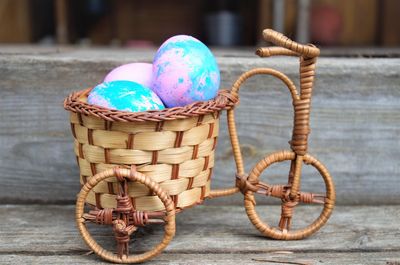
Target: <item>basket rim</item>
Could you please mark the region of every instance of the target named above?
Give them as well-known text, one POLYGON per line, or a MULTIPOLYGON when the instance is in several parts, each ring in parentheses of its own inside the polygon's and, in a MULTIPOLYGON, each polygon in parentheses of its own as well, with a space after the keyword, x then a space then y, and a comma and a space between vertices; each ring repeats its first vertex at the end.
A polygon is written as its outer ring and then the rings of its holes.
POLYGON ((185 106, 181 107, 166 108, 162 110, 153 110, 141 112, 132 112, 109 109, 104 107, 93 105, 80 100, 81 96, 86 96, 93 88, 88 88, 86 89, 72 92, 69 96, 64 99, 64 109, 76 113, 92 116, 112 122, 116 121, 121 122, 148 121, 152 121, 156 122, 180 119, 185 119, 191 117, 197 117, 201 115, 214 113, 218 111, 230 109, 234 107, 239 101, 239 99, 237 95, 226 89, 221 89, 215 98, 207 101, 197 101, 185 106))

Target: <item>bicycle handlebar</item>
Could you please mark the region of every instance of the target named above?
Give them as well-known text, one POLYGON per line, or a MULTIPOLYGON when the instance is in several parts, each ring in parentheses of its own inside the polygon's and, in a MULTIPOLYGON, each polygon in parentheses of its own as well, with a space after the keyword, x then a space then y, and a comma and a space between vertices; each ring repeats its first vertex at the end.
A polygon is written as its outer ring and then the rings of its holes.
POLYGON ((263 36, 265 40, 270 42, 281 47, 261 48, 257 50, 257 55, 263 57, 267 57, 275 55, 289 55, 291 56, 296 55, 300 55, 306 57, 311 58, 319 56, 320 52, 318 48, 311 44, 305 45, 300 44, 290 39, 282 34, 271 29, 265 29, 263 32, 263 36))

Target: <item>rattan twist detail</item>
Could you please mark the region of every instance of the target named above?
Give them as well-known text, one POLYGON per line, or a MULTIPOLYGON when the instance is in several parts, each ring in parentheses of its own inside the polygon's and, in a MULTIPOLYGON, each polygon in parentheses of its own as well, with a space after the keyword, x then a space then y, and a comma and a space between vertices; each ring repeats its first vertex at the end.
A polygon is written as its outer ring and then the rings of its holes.
POLYGON ((256 192, 260 189, 259 188, 258 185, 257 187, 258 181, 252 182, 249 181, 247 175, 236 175, 236 187, 244 194, 249 190, 255 192, 256 192))
POLYGON ((97 212, 91 211, 92 213, 95 217, 95 221, 97 224, 106 225, 111 225, 113 221, 113 214, 114 210, 110 208, 107 208, 99 210, 97 212))
POLYGON ((291 40, 287 37, 282 34, 271 29, 265 29, 263 32, 263 36, 265 40, 271 42, 276 45, 289 50, 292 52, 296 53, 301 56, 311 58, 319 56, 320 52, 320 50, 313 45, 309 44, 310 45, 303 45, 295 42, 291 40))
POLYGON ((277 197, 281 197, 284 196, 286 188, 284 185, 272 185, 268 191, 266 195, 269 196, 277 197))
POLYGON ((140 211, 136 211, 131 213, 131 217, 133 222, 136 226, 143 226, 147 224, 149 219, 148 214, 147 212, 140 211))
POLYGON ((154 122, 188 118, 189 117, 194 117, 232 108, 239 101, 238 97, 234 95, 227 90, 220 90, 216 98, 208 101, 198 101, 188 105, 181 107, 167 108, 162 110, 158 110, 142 112, 129 112, 109 109, 94 105, 89 104, 79 99, 88 95, 92 88, 89 88, 85 90, 74 92, 67 97, 64 101, 64 108, 72 112, 88 115, 112 122, 135 122, 154 121, 154 122))
POLYGON ((120 219, 117 220, 113 221, 113 229, 115 238, 117 242, 117 252, 119 257, 122 258, 124 255, 128 256, 129 254, 129 242, 131 234, 138 229, 133 225, 126 226, 126 222, 120 219))
POLYGON ((117 212, 126 214, 130 213, 133 209, 133 207, 129 196, 128 195, 124 195, 120 196, 120 195, 116 197, 117 203, 117 208, 114 210, 117 212))
POLYGON ((314 194, 310 193, 305 193, 302 192, 301 191, 300 196, 299 200, 304 203, 309 203, 309 204, 314 202, 314 196, 315 198, 314 194))

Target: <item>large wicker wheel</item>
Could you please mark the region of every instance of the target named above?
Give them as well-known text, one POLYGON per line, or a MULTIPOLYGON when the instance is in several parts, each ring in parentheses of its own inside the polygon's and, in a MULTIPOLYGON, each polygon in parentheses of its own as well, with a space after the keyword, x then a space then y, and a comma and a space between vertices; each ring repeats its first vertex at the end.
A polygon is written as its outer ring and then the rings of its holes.
MULTIPOLYGON (((160 253, 168 244, 175 235, 175 208, 173 202, 168 194, 154 181, 142 174, 136 171, 117 167, 117 168, 106 170, 91 177, 82 188, 78 196, 76 207, 76 219, 78 228, 86 244, 99 256, 106 260, 117 263, 138 263, 149 259, 160 253), (131 229, 117 230, 123 228, 128 228, 129 223, 122 223, 131 220, 127 212, 126 216, 120 212, 115 215, 111 215, 105 223, 114 225, 114 231, 121 232, 123 238, 125 230, 125 236, 128 235, 127 240, 122 244, 126 244, 123 248, 124 253, 118 255, 104 249, 95 241, 88 231, 86 224, 88 220, 87 216, 84 212, 84 207, 86 199, 89 193, 97 184, 106 179, 112 177, 116 177, 122 183, 128 181, 135 181, 146 185, 153 193, 159 197, 164 205, 166 210, 163 214, 162 222, 165 224, 164 229, 164 236, 161 242, 152 249, 144 253, 136 255, 129 255, 127 245, 129 241, 129 236, 135 229, 135 225, 130 225, 131 229), (122 218, 116 220, 116 218, 122 218)), ((101 211, 111 211, 115 209, 105 209, 101 211)), ((142 216, 147 213, 140 212, 139 215, 142 216)), ((121 233, 115 237, 121 237, 121 233)), ((98 214, 96 219, 100 219, 98 214)), ((107 217, 102 218, 107 220, 107 217)), ((136 222, 141 222, 136 220, 136 222)))
POLYGON ((262 172, 274 163, 278 163, 284 161, 292 161, 296 158, 296 154, 291 151, 279 151, 266 157, 257 164, 252 170, 247 180, 250 183, 254 183, 258 188, 257 192, 264 195, 276 197, 282 199, 282 214, 280 223, 278 227, 272 227, 262 221, 257 213, 255 209, 255 190, 247 189, 245 193, 245 206, 246 212, 250 220, 257 229, 264 235, 271 238, 281 240, 295 240, 307 237, 319 230, 328 220, 332 212, 335 201, 335 191, 333 182, 329 173, 325 166, 315 158, 307 154, 303 158, 303 162, 307 165, 313 166, 323 178, 326 190, 326 194, 316 194, 303 192, 299 192, 297 198, 292 203, 289 196, 291 188, 287 185, 270 185, 260 182, 259 178, 262 172), (299 230, 291 230, 287 228, 282 228, 282 223, 290 227, 290 220, 284 220, 285 216, 285 211, 290 210, 293 212, 293 208, 299 203, 318 204, 323 204, 323 210, 317 219, 311 224, 306 227, 299 230), (283 209, 283 204, 289 205, 292 209, 283 209))

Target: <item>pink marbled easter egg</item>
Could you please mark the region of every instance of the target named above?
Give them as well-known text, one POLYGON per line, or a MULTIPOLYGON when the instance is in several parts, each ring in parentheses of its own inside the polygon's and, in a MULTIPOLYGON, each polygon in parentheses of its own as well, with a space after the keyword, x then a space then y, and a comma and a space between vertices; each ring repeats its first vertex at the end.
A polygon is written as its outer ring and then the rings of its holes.
POLYGON ((110 73, 108 73, 103 82, 108 82, 120 80, 130 81, 135 82, 142 85, 146 87, 151 87, 152 79, 152 64, 146 63, 128 63, 130 64, 125 64, 113 69, 110 73))
POLYGON ((218 91, 220 83, 220 74, 218 66, 214 57, 210 50, 200 41, 190 36, 183 35, 179 35, 171 38, 164 42, 157 52, 153 61, 153 80, 151 88, 162 100, 167 107, 183 106, 196 101, 204 101, 209 100, 215 97, 218 91))

